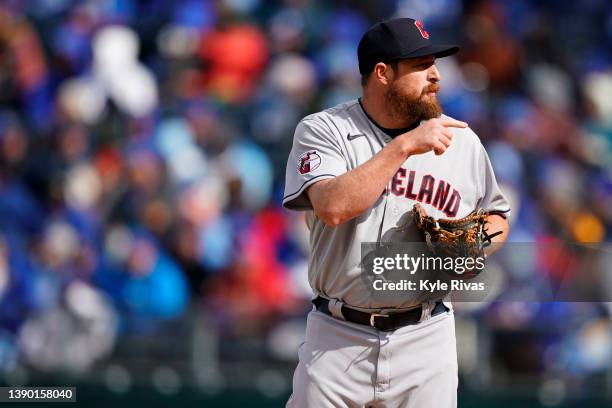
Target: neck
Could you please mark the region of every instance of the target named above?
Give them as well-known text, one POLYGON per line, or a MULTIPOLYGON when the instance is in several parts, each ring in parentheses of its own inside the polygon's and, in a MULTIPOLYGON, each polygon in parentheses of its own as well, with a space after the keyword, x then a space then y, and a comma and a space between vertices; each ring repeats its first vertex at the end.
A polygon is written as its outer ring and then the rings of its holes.
POLYGON ((363 95, 361 101, 364 109, 370 118, 376 122, 381 127, 389 129, 395 129, 408 127, 414 123, 414 119, 410 117, 399 117, 394 114, 392 107, 388 106, 387 102, 383 95, 376 94, 364 87, 363 95))

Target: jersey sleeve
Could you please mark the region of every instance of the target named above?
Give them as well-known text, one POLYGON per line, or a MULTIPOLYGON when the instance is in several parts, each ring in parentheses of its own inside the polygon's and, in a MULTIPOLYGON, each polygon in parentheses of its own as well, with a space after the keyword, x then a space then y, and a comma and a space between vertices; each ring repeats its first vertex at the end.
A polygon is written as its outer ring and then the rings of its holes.
POLYGON ((311 210, 312 206, 305 192, 306 188, 318 181, 335 177, 348 171, 347 162, 337 140, 325 123, 312 119, 303 119, 296 127, 293 143, 286 167, 285 186, 283 204, 286 208, 294 210, 311 210))
POLYGON ((478 167, 480 176, 479 179, 479 190, 481 195, 476 206, 479 208, 483 208, 487 211, 497 213, 507 218, 510 213, 510 204, 502 192, 496 180, 492 165, 484 147, 479 141, 478 146, 478 167))

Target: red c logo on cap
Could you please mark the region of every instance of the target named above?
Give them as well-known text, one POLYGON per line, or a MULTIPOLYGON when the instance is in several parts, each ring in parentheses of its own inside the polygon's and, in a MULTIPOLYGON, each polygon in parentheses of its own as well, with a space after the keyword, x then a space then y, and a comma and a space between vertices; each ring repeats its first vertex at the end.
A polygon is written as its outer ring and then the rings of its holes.
POLYGON ((417 28, 424 39, 429 39, 429 34, 425 29, 422 22, 420 20, 416 20, 414 23, 417 28))

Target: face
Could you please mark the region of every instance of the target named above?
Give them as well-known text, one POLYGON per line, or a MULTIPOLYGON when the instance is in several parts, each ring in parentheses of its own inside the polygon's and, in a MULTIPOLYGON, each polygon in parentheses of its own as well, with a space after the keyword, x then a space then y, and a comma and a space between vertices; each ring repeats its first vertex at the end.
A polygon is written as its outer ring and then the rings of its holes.
POLYGON ((392 115, 401 118, 409 118, 415 121, 426 120, 440 116, 442 110, 437 100, 436 95, 439 90, 440 75, 435 65, 435 56, 399 60, 396 70, 391 69, 391 78, 385 94, 386 101, 392 115))

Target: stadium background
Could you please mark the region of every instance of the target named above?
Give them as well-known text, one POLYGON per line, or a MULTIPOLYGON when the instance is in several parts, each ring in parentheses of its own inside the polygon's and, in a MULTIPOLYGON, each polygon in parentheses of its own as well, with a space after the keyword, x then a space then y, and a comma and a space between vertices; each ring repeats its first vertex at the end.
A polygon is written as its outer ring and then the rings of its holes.
MULTIPOLYGON (((460 54, 438 61, 443 78, 440 99, 447 114, 468 122, 486 145, 497 175, 514 208, 511 241, 553 244, 562 249, 539 260, 526 256, 509 268, 497 267, 500 274, 520 273, 527 283, 542 271, 569 270, 579 279, 584 258, 568 249, 577 242, 609 242, 612 229, 612 3, 604 0, 570 1, 526 1, 386 0, 382 1, 138 0, 14 0, 0 3, 0 385, 78 385, 80 401, 89 406, 127 405, 284 406, 311 296, 306 283, 307 236, 301 215, 281 209, 284 171, 295 125, 304 115, 360 95, 355 46, 364 30, 375 21, 392 16, 418 17, 439 40, 463 45, 460 54)), ((506 301, 456 307, 460 366, 460 407, 610 406, 612 399, 612 330, 609 304, 506 301)), ((611 293, 608 245, 589 259, 605 265, 604 289, 611 293)))

